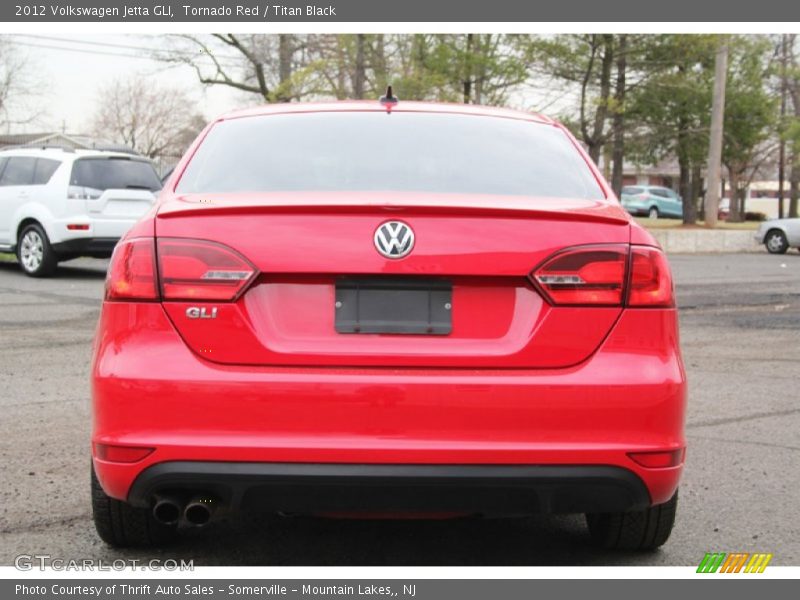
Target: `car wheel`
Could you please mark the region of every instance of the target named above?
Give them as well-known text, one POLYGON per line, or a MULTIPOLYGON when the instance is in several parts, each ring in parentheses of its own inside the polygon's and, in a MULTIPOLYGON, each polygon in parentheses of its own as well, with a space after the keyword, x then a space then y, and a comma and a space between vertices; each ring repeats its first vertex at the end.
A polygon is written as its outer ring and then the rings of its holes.
POLYGON ((648 217, 651 219, 658 219, 659 217, 659 212, 657 207, 651 207, 648 213, 648 217))
POLYGON ((678 496, 677 492, 668 502, 638 511, 615 513, 587 514, 587 521, 590 534, 594 543, 603 548, 618 550, 653 550, 664 544, 670 536, 675 519, 678 496))
POLYGON ((117 547, 146 546, 159 546, 164 545, 175 539, 178 535, 176 527, 162 524, 156 521, 149 509, 134 507, 127 503, 110 497, 104 492, 97 479, 94 468, 91 468, 91 496, 94 525, 100 538, 109 545, 117 547))
POLYGON ((40 224, 29 224, 22 231, 19 237, 16 254, 20 265, 26 274, 33 277, 47 277, 53 275, 56 269, 58 260, 46 234, 40 224))
POLYGON ((769 253, 774 254, 785 254, 789 246, 788 241, 785 235, 781 230, 773 229, 766 233, 764 243, 769 253))

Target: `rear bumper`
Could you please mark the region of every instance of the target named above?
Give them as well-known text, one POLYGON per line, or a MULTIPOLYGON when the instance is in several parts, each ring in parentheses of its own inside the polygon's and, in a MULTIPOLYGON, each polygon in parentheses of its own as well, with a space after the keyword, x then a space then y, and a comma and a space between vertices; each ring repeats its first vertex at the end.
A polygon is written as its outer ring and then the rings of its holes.
MULTIPOLYGON (((626 310, 596 353, 578 366, 560 369, 493 369, 294 367, 243 367, 214 364, 192 353, 171 325, 160 303, 105 303, 98 328, 93 367, 94 443, 139 446, 155 449, 145 459, 131 464, 93 459, 103 489, 112 497, 139 501, 134 482, 160 464, 210 463, 221 467, 216 475, 223 484, 232 465, 250 463, 265 469, 275 464, 324 464, 343 469, 351 465, 415 465, 436 467, 617 468, 641 480, 653 505, 667 501, 677 489, 682 467, 646 468, 630 459, 629 453, 683 449, 686 381, 678 348, 676 316, 674 309, 626 310)), ((592 483, 569 487, 591 496, 592 483)), ((583 471, 572 469, 570 477, 577 480, 583 471)), ((547 506, 550 500, 536 499, 536 506, 547 506)), ((261 489, 257 473, 252 488, 261 489)), ((537 499, 544 492, 531 485, 537 499)))
POLYGON ((131 488, 128 499, 135 506, 149 507, 154 494, 164 491, 211 494, 225 509, 236 510, 309 513, 330 513, 368 510, 373 513, 416 512, 455 512, 501 514, 611 512, 641 509, 649 506, 650 498, 646 487, 639 477, 623 468, 604 466, 392 465, 300 464, 296 463, 187 462, 178 461, 154 464, 139 475, 131 488))
POLYGON ((635 216, 646 215, 649 213, 650 206, 642 204, 622 204, 623 208, 630 214, 635 216))
POLYGON ((105 258, 110 257, 114 249, 120 238, 93 238, 78 238, 53 244, 53 247, 57 254, 69 255, 89 256, 99 258, 105 258))
POLYGON ((54 220, 48 226, 48 235, 53 245, 78 243, 93 240, 119 240, 134 226, 139 217, 135 216, 128 217, 106 218, 97 215, 87 214, 77 214, 54 220), (69 229, 69 225, 81 225, 87 229, 69 229))

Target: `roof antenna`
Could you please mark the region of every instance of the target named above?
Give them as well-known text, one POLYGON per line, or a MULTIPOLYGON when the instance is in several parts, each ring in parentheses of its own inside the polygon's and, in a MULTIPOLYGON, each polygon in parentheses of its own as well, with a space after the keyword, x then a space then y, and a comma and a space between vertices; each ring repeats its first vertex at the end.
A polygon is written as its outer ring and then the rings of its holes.
POLYGON ((399 100, 393 93, 392 85, 388 85, 385 95, 381 96, 379 100, 380 103, 386 105, 390 109, 391 105, 397 104, 399 100))

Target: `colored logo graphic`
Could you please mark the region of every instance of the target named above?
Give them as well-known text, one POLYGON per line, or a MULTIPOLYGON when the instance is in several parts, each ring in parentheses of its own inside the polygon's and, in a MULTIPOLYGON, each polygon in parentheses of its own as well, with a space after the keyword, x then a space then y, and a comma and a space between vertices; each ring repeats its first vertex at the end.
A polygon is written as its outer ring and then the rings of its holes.
POLYGON ((774 555, 770 553, 706 553, 699 565, 696 572, 701 573, 763 573, 774 555))

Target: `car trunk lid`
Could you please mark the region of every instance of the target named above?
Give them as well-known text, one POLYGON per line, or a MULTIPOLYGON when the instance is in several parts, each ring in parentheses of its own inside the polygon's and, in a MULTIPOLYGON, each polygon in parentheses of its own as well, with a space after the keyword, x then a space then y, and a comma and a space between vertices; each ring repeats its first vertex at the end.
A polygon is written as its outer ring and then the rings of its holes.
POLYGON ((158 238, 209 238, 235 249, 258 269, 258 276, 235 302, 170 301, 163 304, 186 343, 199 355, 214 362, 239 365, 515 368, 555 368, 578 364, 596 350, 622 311, 614 306, 575 307, 549 305, 528 275, 551 255, 579 240, 581 244, 628 244, 629 217, 617 204, 603 201, 405 194, 300 194, 222 195, 187 196, 171 200, 160 207, 156 228, 158 238), (401 221, 413 230, 416 244, 408 255, 396 261, 379 254, 374 242, 375 230, 387 221, 401 221), (412 306, 426 301, 440 303, 429 313, 438 315, 430 331, 418 323, 408 331, 397 331, 398 321, 407 324, 420 315, 412 306), (359 300, 372 303, 372 329, 336 314, 359 300))

